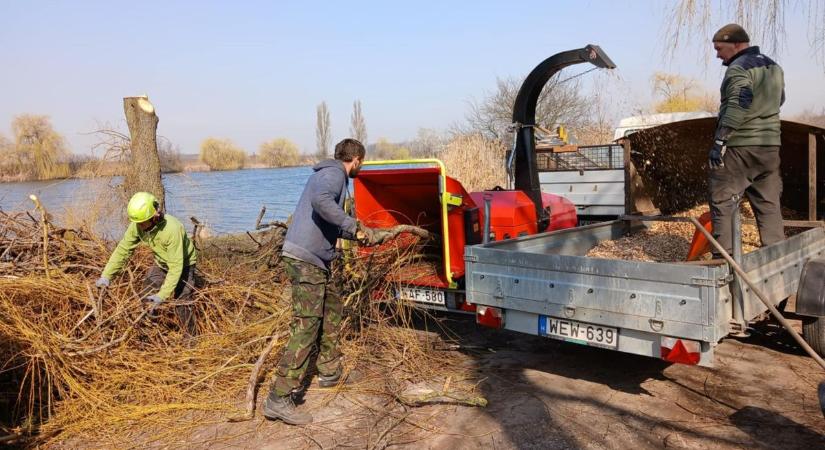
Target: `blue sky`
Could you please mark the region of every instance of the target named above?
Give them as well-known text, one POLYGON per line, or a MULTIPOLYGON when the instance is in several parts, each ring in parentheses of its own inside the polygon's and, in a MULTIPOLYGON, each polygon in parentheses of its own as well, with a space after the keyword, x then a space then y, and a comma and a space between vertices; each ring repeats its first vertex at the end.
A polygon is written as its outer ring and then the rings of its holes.
MULTIPOLYGON (((251 153, 264 141, 280 136, 294 140, 305 152, 314 150, 315 106, 324 99, 330 107, 334 141, 347 136, 353 99, 361 99, 370 141, 383 137, 396 141, 412 138, 420 127, 444 129, 463 118, 468 100, 494 88, 496 77, 523 76, 548 55, 592 43, 601 45, 619 67, 611 77, 586 75, 583 90, 597 86, 605 95, 616 118, 648 105, 652 99, 650 77, 656 70, 688 75, 715 91, 723 72, 717 61, 703 59, 707 36, 692 36, 693 45, 681 49, 672 60, 663 58, 662 37, 668 1, 612 1, 426 2, 227 2, 115 1, 57 2, 0 0, 0 133, 8 136, 11 119, 19 113, 49 114, 56 129, 66 137, 75 153, 86 153, 95 139, 84 134, 97 128, 97 123, 110 123, 125 130, 121 97, 148 93, 160 116, 159 133, 178 145, 184 153, 197 153, 200 141, 209 136, 230 138, 251 153)), ((786 44, 774 56, 785 68, 788 100, 783 112, 787 117, 808 108, 825 108, 825 76, 821 65, 810 57, 805 11, 789 11, 786 44)), ((711 20, 718 26, 733 20, 721 12, 711 20)))

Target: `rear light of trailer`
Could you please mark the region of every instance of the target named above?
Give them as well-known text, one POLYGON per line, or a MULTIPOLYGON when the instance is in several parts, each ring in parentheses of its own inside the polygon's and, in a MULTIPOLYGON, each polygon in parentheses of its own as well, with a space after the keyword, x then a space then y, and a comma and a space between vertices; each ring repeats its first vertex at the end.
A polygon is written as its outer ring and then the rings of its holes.
POLYGON ((476 319, 478 324, 493 328, 502 328, 504 323, 504 312, 499 308, 480 305, 477 305, 476 310, 476 319))
POLYGON ((695 365, 699 363, 701 354, 701 343, 696 341, 662 336, 660 342, 661 359, 671 362, 684 364, 695 365))
POLYGON ((459 310, 467 312, 476 313, 477 309, 476 305, 471 303, 467 302, 465 295, 456 294, 456 305, 459 310))

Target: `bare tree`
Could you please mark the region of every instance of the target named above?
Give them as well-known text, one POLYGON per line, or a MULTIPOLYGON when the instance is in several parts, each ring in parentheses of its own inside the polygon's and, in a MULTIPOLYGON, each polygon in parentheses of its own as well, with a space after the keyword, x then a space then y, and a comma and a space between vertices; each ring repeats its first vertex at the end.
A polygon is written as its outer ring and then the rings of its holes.
MULTIPOLYGON (((469 134, 480 133, 484 138, 502 141, 508 140, 511 134, 508 130, 512 122, 512 109, 523 79, 506 78, 497 80, 497 87, 480 101, 472 100, 464 123, 454 129, 459 134, 469 134)), ((584 121, 588 114, 589 104, 588 97, 581 95, 579 83, 574 80, 565 82, 561 81, 557 73, 545 86, 539 97, 536 113, 536 123, 548 127, 563 123, 570 128, 574 128, 584 121)))
POLYGON ((362 111, 360 100, 355 100, 353 104, 353 112, 351 118, 350 135, 365 146, 367 145, 367 131, 364 117, 362 111))
POLYGON ((432 129, 426 128, 419 128, 417 132, 416 138, 408 142, 407 146, 410 150, 412 156, 421 158, 428 157, 436 157, 442 153, 449 140, 447 133, 432 129))
POLYGON ((123 102, 125 115, 130 134, 130 154, 131 166, 126 175, 124 185, 127 197, 139 191, 146 191, 155 195, 163 208, 165 204, 165 193, 161 178, 161 162, 158 154, 157 133, 158 117, 155 112, 155 108, 145 95, 137 97, 124 97, 123 102))
POLYGON ((614 129, 614 121, 609 112, 609 105, 610 101, 613 96, 613 92, 608 89, 601 83, 597 83, 589 100, 591 107, 589 111, 588 119, 577 128, 574 132, 578 145, 599 145, 607 143, 613 139, 614 129))
MULTIPOLYGON (((101 160, 99 166, 106 164, 127 165, 131 164, 131 137, 108 123, 99 123, 96 131, 89 133, 97 137, 97 142, 93 145, 93 149, 102 151, 101 160)), ((157 136, 157 148, 162 173, 182 172, 183 168, 179 146, 175 145, 167 138, 163 136, 157 136)), ((123 174, 129 170, 118 169, 118 173, 123 174)), ((100 176, 106 173, 95 173, 95 176, 100 176)))
POLYGON ((317 156, 320 159, 327 158, 329 147, 332 139, 331 134, 330 114, 326 102, 322 101, 317 107, 316 122, 316 134, 317 156))
MULTIPOLYGON (((716 29, 728 22, 735 21, 741 25, 748 31, 752 42, 758 42, 770 54, 775 54, 786 39, 786 13, 789 8, 801 5, 807 10, 803 12, 808 20, 808 34, 812 52, 816 54, 825 69, 825 0, 812 0, 802 3, 774 0, 724 0, 720 1, 704 0, 679 0, 674 3, 668 3, 666 14, 667 26, 663 27, 665 53, 671 56, 675 55, 676 49, 689 40, 699 39, 707 43, 716 29), (719 18, 712 21, 712 17, 719 18)), ((711 45, 705 45, 705 59, 709 59, 712 49, 711 45)))
POLYGON ((174 173, 183 171, 183 164, 181 157, 180 147, 174 144, 167 138, 163 136, 158 136, 158 153, 160 161, 162 173, 174 173))

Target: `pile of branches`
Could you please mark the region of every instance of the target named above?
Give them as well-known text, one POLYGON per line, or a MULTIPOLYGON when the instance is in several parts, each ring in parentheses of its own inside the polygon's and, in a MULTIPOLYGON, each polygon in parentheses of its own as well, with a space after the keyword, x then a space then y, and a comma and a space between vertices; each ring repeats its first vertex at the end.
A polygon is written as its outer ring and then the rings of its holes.
MULTIPOLYGON (((0 417, 0 441, 56 442, 93 441, 122 447, 126 441, 157 445, 179 439, 204 421, 249 419, 254 413, 256 393, 275 364, 288 335, 291 312, 290 291, 277 257, 285 232, 285 225, 234 240, 197 242, 201 249, 198 267, 205 282, 194 298, 198 336, 188 339, 175 319, 173 300, 157 308, 158 318, 150 318, 140 295, 144 275, 153 263, 149 250, 140 247, 123 273, 102 293, 92 287, 112 247, 81 230, 64 230, 50 224, 44 210, 42 215, 0 213, 0 362, 0 408, 9 413, 0 417)), ((430 379, 447 380, 453 398, 484 404, 473 397, 474 378, 413 328, 411 308, 394 300, 386 277, 420 251, 423 239, 406 237, 399 246, 391 238, 376 251, 364 252, 354 248, 334 272, 346 283, 346 314, 342 346, 348 371, 357 366, 365 375, 357 385, 338 388, 386 396, 391 400, 404 401, 405 386, 430 379)))
POLYGON ((23 212, 9 213, 0 210, 0 274, 7 277, 37 274, 47 275, 46 268, 59 266, 64 273, 87 273, 100 268, 94 266, 100 259, 105 258, 106 248, 104 243, 82 230, 74 230, 53 226, 48 220, 48 215, 43 211, 40 217, 27 211, 23 212))

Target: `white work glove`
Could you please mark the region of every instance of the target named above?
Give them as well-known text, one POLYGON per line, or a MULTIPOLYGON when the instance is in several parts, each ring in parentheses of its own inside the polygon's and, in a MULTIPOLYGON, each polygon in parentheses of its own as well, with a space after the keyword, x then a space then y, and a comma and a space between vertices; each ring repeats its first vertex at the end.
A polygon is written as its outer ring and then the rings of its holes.
POLYGON ((155 313, 155 309, 165 301, 156 294, 145 298, 144 301, 151 303, 148 311, 147 316, 154 319, 159 316, 155 313))
POLYGON ((104 277, 99 277, 95 283, 96 288, 108 288, 110 284, 110 280, 109 279, 104 277))

